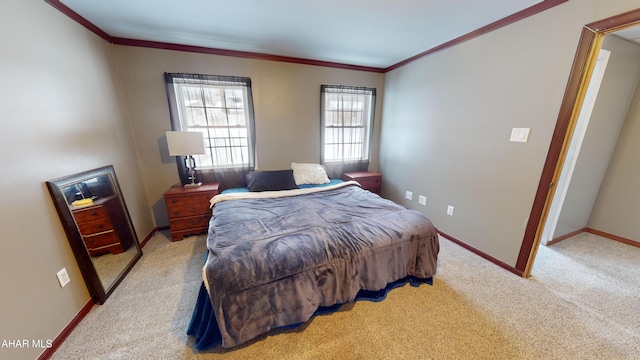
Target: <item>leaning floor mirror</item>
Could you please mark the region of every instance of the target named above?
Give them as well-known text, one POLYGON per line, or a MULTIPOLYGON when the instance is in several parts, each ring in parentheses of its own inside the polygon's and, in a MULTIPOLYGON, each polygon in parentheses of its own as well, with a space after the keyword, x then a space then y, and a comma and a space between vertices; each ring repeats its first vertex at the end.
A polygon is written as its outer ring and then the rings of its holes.
POLYGON ((142 255, 141 249, 118 182, 113 165, 99 168, 51 180, 46 183, 89 291, 95 302, 102 305, 142 255))

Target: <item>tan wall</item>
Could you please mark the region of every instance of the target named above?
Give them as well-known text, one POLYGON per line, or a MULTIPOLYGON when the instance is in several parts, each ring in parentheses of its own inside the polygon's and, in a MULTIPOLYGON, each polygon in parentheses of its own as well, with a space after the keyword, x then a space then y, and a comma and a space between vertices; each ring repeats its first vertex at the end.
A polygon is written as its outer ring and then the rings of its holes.
POLYGON ((320 162, 320 84, 336 84, 366 86, 378 88, 371 170, 377 170, 377 160, 384 79, 383 74, 287 63, 153 49, 117 46, 115 50, 139 153, 142 172, 146 186, 148 198, 158 226, 168 225, 162 194, 172 185, 179 182, 175 158, 166 156, 165 131, 171 130, 163 72, 178 72, 246 76, 251 78, 256 124, 257 167, 262 170, 289 169, 291 162, 320 162))
POLYGON ((395 201, 425 213, 440 230, 510 265, 515 266, 562 99, 581 30, 584 24, 639 7, 636 1, 568 1, 541 13, 483 36, 426 57, 386 74, 385 101, 381 142, 380 167, 384 175, 383 194, 395 201), (509 138, 512 127, 531 127, 529 143, 510 143, 509 138), (417 204, 417 197, 421 194, 428 197, 426 208, 417 204), (406 189, 415 193, 413 202, 403 199, 406 189), (455 206, 454 216, 446 215, 447 205, 455 206))
MULTIPOLYGON (((138 234, 144 236, 153 228, 142 183, 131 130, 126 113, 111 51, 112 47, 41 0, 3 1, 0 22, 2 28, 0 64, 0 92, 2 115, 0 122, 0 197, 2 201, 0 224, 3 233, 0 242, 0 288, 0 341, 14 339, 39 340, 54 339, 90 298, 45 184, 50 179, 110 164, 114 165, 138 234), (64 266, 69 273, 71 283, 64 288, 59 286, 55 273, 64 266)), ((44 349, 31 347, 20 349, 0 348, 0 359, 35 359, 44 349)))
POLYGON ((640 193, 637 188, 640 183, 640 163, 637 158, 640 151, 640 98, 640 92, 636 88, 635 97, 621 131, 620 136, 599 193, 597 200, 590 217, 588 226, 592 228, 629 239, 640 242, 640 193))

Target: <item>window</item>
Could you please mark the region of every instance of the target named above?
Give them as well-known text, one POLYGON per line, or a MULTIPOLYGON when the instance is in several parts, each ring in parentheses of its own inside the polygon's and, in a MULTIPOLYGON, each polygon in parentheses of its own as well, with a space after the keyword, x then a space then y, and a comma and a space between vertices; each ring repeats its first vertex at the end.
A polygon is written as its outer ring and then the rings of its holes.
POLYGON ((165 77, 171 114, 173 131, 195 131, 203 133, 205 151, 205 155, 194 155, 197 165, 201 169, 211 169, 215 170, 239 167, 243 168, 248 167, 253 168, 254 160, 254 121, 250 79, 241 77, 167 73, 165 77))
POLYGON ((373 129, 373 124, 376 92, 376 88, 357 87, 337 85, 322 85, 321 89, 322 147, 322 163, 326 166, 341 164, 342 167, 352 165, 349 169, 337 169, 333 176, 341 176, 340 172, 349 171, 362 171, 367 170, 369 161, 371 136, 373 129))

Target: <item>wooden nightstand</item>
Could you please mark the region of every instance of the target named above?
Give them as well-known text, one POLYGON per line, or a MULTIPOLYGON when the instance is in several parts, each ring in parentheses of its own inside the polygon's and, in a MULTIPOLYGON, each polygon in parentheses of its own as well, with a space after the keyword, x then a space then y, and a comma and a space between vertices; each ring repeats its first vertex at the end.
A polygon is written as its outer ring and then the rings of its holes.
POLYGON ((353 172, 349 173, 343 173, 343 180, 347 181, 352 180, 356 181, 360 184, 363 189, 368 190, 379 195, 381 194, 381 189, 382 175, 378 173, 372 172, 353 172))
POLYGON ((209 200, 218 193, 219 183, 205 184, 196 188, 185 188, 180 185, 174 186, 164 193, 164 197, 167 209, 170 226, 172 241, 177 241, 182 240, 184 236, 205 233, 208 231, 208 226, 212 213, 209 200))

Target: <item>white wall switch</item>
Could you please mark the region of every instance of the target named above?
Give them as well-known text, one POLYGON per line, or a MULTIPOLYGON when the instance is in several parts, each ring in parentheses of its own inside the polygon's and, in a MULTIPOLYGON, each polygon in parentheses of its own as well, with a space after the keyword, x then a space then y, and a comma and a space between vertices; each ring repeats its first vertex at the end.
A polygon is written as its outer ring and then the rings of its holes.
POLYGON ((61 270, 56 273, 57 277, 61 287, 63 287, 69 283, 70 281, 70 279, 66 270, 66 268, 62 268, 61 270))
POLYGON ((530 128, 513 128, 512 131, 510 139, 511 142, 527 142, 530 131, 530 128))
POLYGON ((451 216, 453 216, 454 211, 454 207, 449 205, 447 209, 447 214, 451 216))
POLYGON ((425 196, 421 195, 420 194, 418 200, 419 204, 426 206, 426 204, 427 198, 425 196))
POLYGON ((406 191, 405 196, 406 199, 408 200, 412 200, 413 196, 413 193, 410 191, 406 191))

